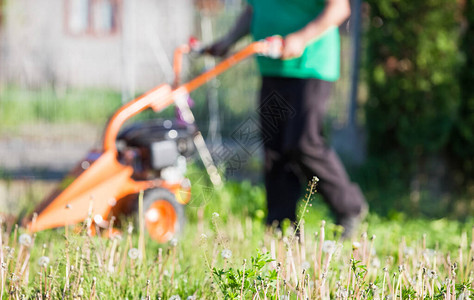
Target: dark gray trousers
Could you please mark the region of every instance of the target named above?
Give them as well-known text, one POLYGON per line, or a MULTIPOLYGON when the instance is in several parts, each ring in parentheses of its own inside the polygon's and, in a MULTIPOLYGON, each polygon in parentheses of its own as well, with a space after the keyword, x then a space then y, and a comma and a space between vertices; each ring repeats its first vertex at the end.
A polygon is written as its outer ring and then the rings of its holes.
POLYGON ((265 184, 267 196, 268 215, 267 220, 268 224, 287 218, 296 222, 296 205, 301 196, 305 186, 314 175, 320 179, 316 190, 321 194, 336 216, 336 222, 342 218, 353 215, 357 215, 361 210, 365 200, 358 186, 351 183, 345 170, 337 155, 326 143, 323 133, 323 123, 331 90, 332 83, 316 79, 309 79, 274 77, 263 77, 260 98, 259 114, 261 122, 265 156, 265 184))

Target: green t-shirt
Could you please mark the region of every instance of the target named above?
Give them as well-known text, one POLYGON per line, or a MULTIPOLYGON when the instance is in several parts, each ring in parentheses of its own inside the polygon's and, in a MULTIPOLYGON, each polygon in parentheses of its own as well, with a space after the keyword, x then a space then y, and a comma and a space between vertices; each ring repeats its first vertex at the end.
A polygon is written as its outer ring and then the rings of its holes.
MULTIPOLYGON (((329 81, 334 81, 339 78, 340 68, 340 45, 338 28, 334 27, 326 32, 318 39, 307 46, 301 57, 288 60, 272 59, 264 57, 257 57, 260 72, 265 76, 274 76, 304 78, 316 78, 329 81)), ((247 0, 253 9, 251 32, 255 40, 259 40, 274 35, 279 35, 283 36, 301 29, 314 19, 321 13, 325 6, 325 0, 247 0)))

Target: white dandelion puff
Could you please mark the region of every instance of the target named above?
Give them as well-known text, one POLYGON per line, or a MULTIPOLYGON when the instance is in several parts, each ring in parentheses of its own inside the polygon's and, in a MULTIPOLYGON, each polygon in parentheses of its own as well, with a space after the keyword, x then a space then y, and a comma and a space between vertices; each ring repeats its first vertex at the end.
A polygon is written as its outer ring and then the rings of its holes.
POLYGON ((170 240, 170 244, 172 247, 176 247, 178 243, 178 240, 175 238, 174 238, 170 240))
POLYGON ((428 258, 432 258, 436 256, 436 251, 432 249, 425 249, 424 252, 424 256, 425 254, 428 258))
POLYGON ((381 263, 379 259, 377 258, 373 258, 371 263, 372 267, 373 267, 377 269, 381 266, 381 263))
POLYGON ((223 251, 222 249, 221 256, 224 259, 230 259, 232 256, 232 251, 228 249, 224 249, 223 251))
POLYGON ((38 260, 38 265, 42 267, 46 267, 50 262, 50 261, 49 257, 45 256, 41 256, 38 260))
POLYGON ((128 251, 128 255, 130 259, 134 260, 138 258, 139 258, 140 254, 140 251, 136 248, 132 248, 128 251))
POLYGON ((32 240, 31 236, 25 233, 21 235, 20 235, 19 239, 19 243, 23 246, 28 247, 32 244, 32 240))
POLYGON ((302 266, 302 269, 307 270, 310 268, 310 263, 308 261, 304 261, 301 266, 302 266))
POLYGON ((437 273, 435 272, 437 271, 432 270, 428 270, 427 274, 430 279, 437 279, 438 277, 437 273))
POLYGON ((404 250, 404 254, 407 256, 413 256, 415 254, 415 250, 414 249, 410 247, 406 247, 404 250))
POLYGON ((168 299, 173 300, 181 300, 180 296, 178 295, 173 295, 168 299))
POLYGON ((212 214, 213 219, 214 218, 218 218, 219 217, 219 213, 215 212, 212 214))
POLYGON ((336 242, 331 240, 325 240, 322 246, 322 251, 326 253, 331 253, 335 251, 336 249, 336 242))
POLYGON ((360 248, 361 247, 361 243, 360 243, 356 241, 354 241, 352 245, 353 250, 356 250, 360 248))

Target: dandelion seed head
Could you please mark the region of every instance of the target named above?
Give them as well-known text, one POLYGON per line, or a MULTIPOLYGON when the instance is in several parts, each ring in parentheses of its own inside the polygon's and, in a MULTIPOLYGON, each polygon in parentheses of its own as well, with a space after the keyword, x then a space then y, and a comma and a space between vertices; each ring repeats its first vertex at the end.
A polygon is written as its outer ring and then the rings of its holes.
POLYGON ((382 265, 381 264, 380 260, 376 257, 374 258, 373 258, 371 263, 372 267, 377 268, 378 268, 382 265))
POLYGON ((352 245, 353 250, 356 250, 360 248, 361 247, 361 243, 356 241, 354 241, 352 245))
POLYGON ((175 238, 174 238, 170 240, 170 246, 175 247, 177 246, 178 242, 179 241, 175 238))
POLYGON ((190 300, 196 300, 197 299, 196 296, 192 295, 190 296, 189 296, 185 299, 190 300))
POLYGON ((32 240, 31 236, 25 233, 23 234, 21 234, 19 238, 19 243, 23 246, 27 247, 31 246, 32 242, 32 240))
POLYGON ((331 240, 325 240, 322 246, 322 251, 326 253, 333 253, 335 251, 336 247, 336 242, 331 240))
POLYGON ((432 270, 428 270, 428 272, 427 273, 429 278, 432 279, 437 279, 438 275, 437 275, 436 271, 432 270))
POLYGON ((38 260, 38 265, 41 267, 46 267, 50 262, 50 261, 49 257, 45 256, 41 256, 38 260))
POLYGON ((136 248, 132 248, 128 251, 128 255, 130 259, 134 260, 138 258, 139 258, 140 254, 140 251, 136 248))
POLYGON ((303 271, 304 270, 308 270, 310 267, 310 263, 308 261, 304 261, 301 266, 302 266, 303 271))
POLYGON ((406 247, 404 250, 404 254, 407 256, 413 256, 415 254, 415 250, 414 249, 410 247, 406 247))
POLYGON ((168 299, 173 300, 181 300, 180 296, 178 295, 173 295, 168 299))
POLYGON ((224 259, 230 259, 232 256, 232 251, 229 249, 224 249, 223 251, 222 249, 221 256, 224 259))
POLYGON ((219 217, 219 213, 215 212, 212 214, 213 219, 214 218, 218 218, 219 217))
POLYGON ((436 251, 432 249, 425 249, 423 253, 430 258, 432 258, 436 255, 436 251))

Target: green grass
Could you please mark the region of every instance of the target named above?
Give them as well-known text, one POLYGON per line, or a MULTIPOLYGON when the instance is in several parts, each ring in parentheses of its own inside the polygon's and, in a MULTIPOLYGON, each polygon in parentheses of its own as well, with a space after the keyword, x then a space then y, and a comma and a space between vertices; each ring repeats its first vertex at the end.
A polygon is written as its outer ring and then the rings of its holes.
POLYGON ((121 94, 113 91, 99 89, 67 90, 59 92, 49 88, 44 88, 37 90, 30 90, 12 86, 8 86, 0 89, 0 127, 14 127, 23 124, 46 123, 81 123, 104 124, 109 116, 121 105, 121 94))
POLYGON ((244 182, 229 182, 219 191, 208 188, 203 184, 195 184, 193 188, 193 200, 187 208, 188 222, 185 230, 178 240, 165 244, 156 244, 145 235, 145 256, 138 256, 140 229, 134 228, 129 235, 125 221, 122 237, 109 239, 88 236, 85 230, 74 232, 72 226, 67 232, 63 229, 41 232, 33 236, 31 245, 21 245, 18 238, 25 230, 3 229, 3 260, 2 277, 3 299, 74 299, 233 299, 241 296, 245 299, 379 299, 383 297, 410 299, 452 299, 472 294, 474 264, 471 259, 474 255, 472 231, 473 219, 463 222, 445 219, 432 220, 420 219, 390 220, 371 213, 353 241, 339 242, 340 228, 332 224, 326 208, 317 198, 301 203, 300 214, 304 221, 301 225, 302 241, 298 243, 290 228, 286 228, 283 233, 269 232, 263 224, 265 211, 263 188, 244 182), (48 257, 49 264, 39 265, 40 257, 48 257), (204 213, 199 217, 198 210, 204 213))

